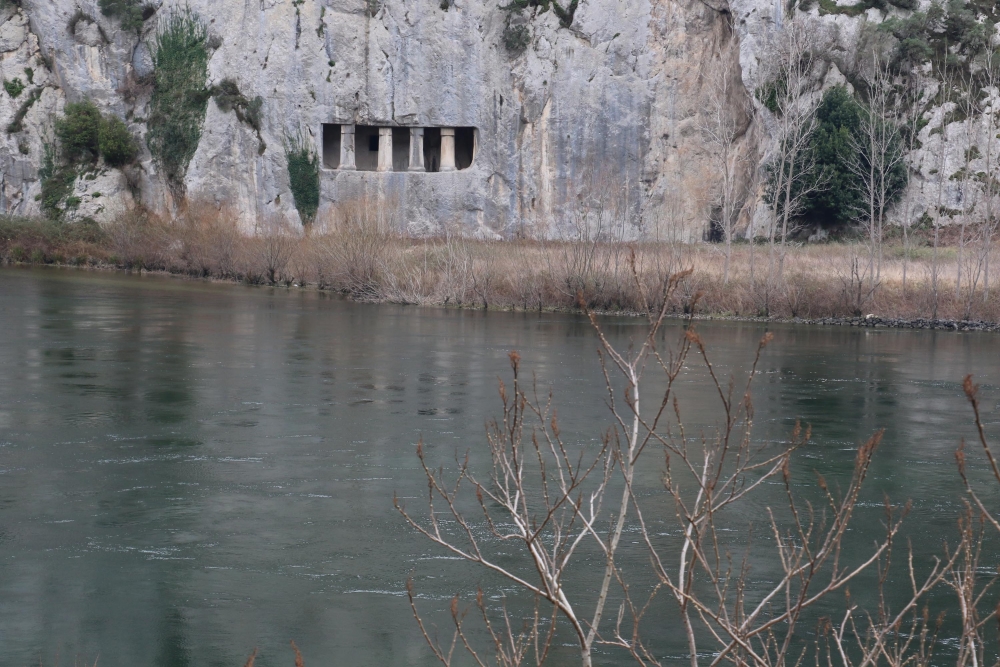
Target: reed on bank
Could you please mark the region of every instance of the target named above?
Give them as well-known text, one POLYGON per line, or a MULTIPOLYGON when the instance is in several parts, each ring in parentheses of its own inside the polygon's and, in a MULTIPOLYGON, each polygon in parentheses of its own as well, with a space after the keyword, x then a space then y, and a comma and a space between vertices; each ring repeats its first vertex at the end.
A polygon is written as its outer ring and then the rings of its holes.
MULTIPOLYGON (((743 243, 732 246, 727 278, 724 274, 725 257, 718 245, 602 240, 483 240, 448 234, 418 238, 404 236, 384 209, 357 204, 344 207, 335 215, 296 233, 280 222, 259 222, 253 235, 245 233, 234 213, 209 207, 193 207, 183 218, 169 223, 141 211, 125 211, 107 226, 0 218, 0 262, 89 266, 152 271, 257 284, 309 286, 341 292, 356 300, 498 309, 541 310, 576 310, 579 294, 590 310, 638 313, 645 307, 640 293, 678 271, 692 269, 691 278, 671 296, 670 312, 689 312, 697 294, 698 313, 734 317, 808 318, 849 317, 872 313, 884 318, 912 319, 936 316, 941 319, 1000 321, 1000 291, 988 271, 976 276, 968 253, 955 246, 939 247, 936 260, 926 241, 912 234, 907 244, 887 242, 877 283, 870 285, 856 276, 857 258, 865 252, 861 242, 847 241, 787 245, 777 269, 766 245, 743 243), (628 258, 635 253, 639 284, 630 272, 628 258), (932 285, 936 265, 937 290, 932 285)), ((987 253, 987 265, 997 250, 987 253)))

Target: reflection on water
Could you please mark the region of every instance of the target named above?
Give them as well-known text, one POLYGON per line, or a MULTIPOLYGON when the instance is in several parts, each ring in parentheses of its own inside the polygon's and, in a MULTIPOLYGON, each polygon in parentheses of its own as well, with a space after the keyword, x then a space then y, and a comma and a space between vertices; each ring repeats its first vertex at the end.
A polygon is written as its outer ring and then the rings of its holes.
MULTIPOLYGON (((390 504, 394 492, 417 503, 424 490, 412 446, 423 435, 430 455, 442 463, 470 446, 481 461, 484 421, 497 412, 496 377, 507 375, 507 351, 516 347, 542 384, 554 386, 562 428, 571 440, 592 442, 608 424, 594 336, 585 320, 570 315, 489 313, 350 304, 326 295, 35 269, 0 271, 0 625, 4 665, 100 655, 100 665, 239 665, 254 646, 262 647, 258 665, 290 664, 287 640, 294 638, 310 664, 433 665, 401 594, 412 570, 431 608, 446 606, 448 595, 497 584, 449 561, 406 529, 390 504)), ((985 334, 780 327, 764 357, 755 395, 758 438, 784 438, 797 417, 814 425, 815 443, 795 461, 797 479, 820 467, 831 477, 849 472, 855 445, 883 425, 888 429, 869 493, 916 500, 913 524, 935 535, 948 533, 960 500, 951 456, 959 436, 972 434, 959 382, 970 371, 982 382, 988 419, 995 419, 998 338, 985 334)), ((699 324, 722 374, 744 370, 764 329, 759 324, 699 324)), ((694 366, 686 375, 682 406, 692 424, 711 424, 712 393, 694 366)), ((607 330, 621 344, 640 331, 635 321, 608 319, 607 330)), ((655 488, 659 465, 651 458, 642 484, 655 488)), ((669 653, 675 637, 660 628, 662 649, 669 653)))

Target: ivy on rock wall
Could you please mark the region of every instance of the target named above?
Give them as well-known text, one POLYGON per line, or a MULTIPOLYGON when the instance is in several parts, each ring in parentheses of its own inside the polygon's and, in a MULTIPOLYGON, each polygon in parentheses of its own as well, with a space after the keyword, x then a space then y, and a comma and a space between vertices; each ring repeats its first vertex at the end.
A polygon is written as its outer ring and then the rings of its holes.
POLYGON ((304 224, 313 221, 317 212, 319 204, 319 163, 318 154, 300 137, 288 142, 285 149, 290 186, 296 208, 304 224))
POLYGON ((153 43, 154 81, 147 124, 148 128, 147 143, 154 157, 163 169, 170 184, 181 190, 186 169, 198 146, 211 91, 206 88, 208 56, 207 29, 198 15, 187 9, 173 12, 163 20, 153 43))

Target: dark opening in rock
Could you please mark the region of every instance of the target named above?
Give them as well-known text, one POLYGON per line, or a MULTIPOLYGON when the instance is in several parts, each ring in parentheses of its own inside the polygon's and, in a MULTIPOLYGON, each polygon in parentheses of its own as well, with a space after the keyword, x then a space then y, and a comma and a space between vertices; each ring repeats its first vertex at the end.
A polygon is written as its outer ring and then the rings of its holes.
POLYGON ((356 166, 357 170, 364 171, 376 171, 378 164, 378 156, 379 128, 374 126, 357 125, 355 134, 356 166))
POLYGON ((455 128, 455 165, 457 170, 462 170, 471 166, 474 160, 476 144, 476 133, 475 128, 467 127, 455 128))
POLYGON ((323 155, 322 163, 324 168, 329 169, 337 169, 340 165, 341 139, 341 126, 338 124, 323 124, 322 129, 323 155))
POLYGON ((431 172, 436 172, 440 170, 441 145, 441 137, 440 128, 426 128, 424 132, 424 156, 426 171, 431 172))
POLYGON ((394 127, 392 130, 392 157, 393 171, 407 171, 409 166, 410 128, 406 127, 394 127))

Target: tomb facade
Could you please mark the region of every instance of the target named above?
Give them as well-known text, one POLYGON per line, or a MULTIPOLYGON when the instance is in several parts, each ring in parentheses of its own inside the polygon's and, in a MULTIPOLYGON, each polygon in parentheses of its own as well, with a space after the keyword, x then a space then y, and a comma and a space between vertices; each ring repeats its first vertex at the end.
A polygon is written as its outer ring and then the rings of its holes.
POLYGON ((322 168, 329 171, 359 171, 425 173, 462 171, 473 166, 477 153, 478 131, 473 127, 430 127, 378 126, 347 123, 324 123, 322 127, 322 168))

